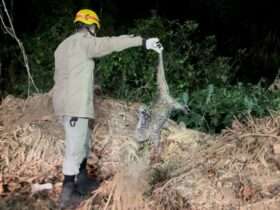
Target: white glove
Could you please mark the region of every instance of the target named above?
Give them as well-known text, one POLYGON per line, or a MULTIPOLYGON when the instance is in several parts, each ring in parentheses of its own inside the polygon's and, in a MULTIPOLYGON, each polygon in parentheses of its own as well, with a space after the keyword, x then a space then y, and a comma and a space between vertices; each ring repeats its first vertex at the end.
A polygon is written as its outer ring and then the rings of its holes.
POLYGON ((149 50, 150 49, 156 51, 157 53, 161 53, 163 51, 163 47, 160 42, 158 38, 150 38, 146 40, 145 41, 145 48, 149 50))

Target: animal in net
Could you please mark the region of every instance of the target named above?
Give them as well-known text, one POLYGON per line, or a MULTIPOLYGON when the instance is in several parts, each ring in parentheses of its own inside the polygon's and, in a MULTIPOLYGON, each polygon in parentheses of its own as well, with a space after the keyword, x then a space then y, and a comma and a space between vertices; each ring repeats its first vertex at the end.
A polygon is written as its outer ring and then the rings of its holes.
POLYGON ((158 151, 160 150, 160 138, 161 130, 166 122, 169 118, 172 111, 177 110, 181 111, 186 114, 190 111, 187 105, 183 105, 176 101, 170 94, 169 88, 166 80, 164 67, 163 60, 163 54, 159 52, 157 71, 157 94, 156 99, 149 108, 148 106, 144 105, 140 106, 138 110, 138 122, 135 131, 135 137, 137 142, 141 142, 150 141, 154 145, 154 149, 158 151))

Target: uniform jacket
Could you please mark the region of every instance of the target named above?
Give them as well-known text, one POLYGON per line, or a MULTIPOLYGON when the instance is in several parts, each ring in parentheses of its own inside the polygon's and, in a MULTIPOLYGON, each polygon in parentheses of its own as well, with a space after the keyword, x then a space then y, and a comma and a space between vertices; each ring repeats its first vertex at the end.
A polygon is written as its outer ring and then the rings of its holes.
POLYGON ((55 50, 55 70, 54 79, 55 83, 53 91, 53 104, 56 115, 61 116, 72 116, 88 118, 94 118, 94 109, 93 104, 94 90, 94 58, 97 58, 132 47, 141 46, 143 39, 139 36, 130 36, 126 35, 114 37, 94 37, 88 33, 78 32, 66 38, 55 50))

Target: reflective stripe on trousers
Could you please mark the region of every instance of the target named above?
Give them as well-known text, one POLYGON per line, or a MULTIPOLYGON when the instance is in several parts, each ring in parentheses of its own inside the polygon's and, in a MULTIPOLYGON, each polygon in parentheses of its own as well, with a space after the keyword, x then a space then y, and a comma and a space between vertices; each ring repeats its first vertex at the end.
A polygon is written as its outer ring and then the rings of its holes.
POLYGON ((89 119, 87 118, 76 118, 69 116, 65 116, 64 115, 63 120, 65 135, 65 150, 63 166, 63 174, 66 175, 77 175, 79 172, 80 165, 83 160, 88 156, 90 151, 91 137, 91 132, 89 128, 89 119))

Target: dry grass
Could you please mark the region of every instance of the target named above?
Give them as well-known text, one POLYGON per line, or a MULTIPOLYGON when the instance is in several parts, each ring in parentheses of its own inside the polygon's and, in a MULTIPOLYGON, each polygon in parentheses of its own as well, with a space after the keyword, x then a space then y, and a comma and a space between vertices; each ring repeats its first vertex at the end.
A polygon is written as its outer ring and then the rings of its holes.
POLYGON ((128 141, 127 143, 122 146, 120 156, 121 163, 116 173, 110 181, 100 187, 88 201, 84 203, 81 209, 85 210, 88 209, 94 209, 93 204, 101 200, 107 200, 103 204, 102 210, 139 210, 137 209, 149 210, 148 204, 144 195, 149 189, 148 179, 149 171, 149 156, 147 152, 142 153, 144 154, 139 154, 138 148, 138 144, 132 141, 128 141))
MULTIPOLYGON (((128 104, 118 101, 98 99, 98 110, 97 121, 94 131, 95 140, 93 145, 92 166, 93 173, 104 181, 99 189, 80 205, 79 210, 171 210, 237 210, 264 209, 273 210, 279 209, 280 193, 280 179, 279 175, 280 165, 280 116, 276 113, 269 117, 262 119, 249 118, 243 122, 235 121, 231 128, 225 129, 221 135, 213 136, 187 129, 170 121, 164 129, 161 136, 163 144, 160 162, 155 164, 150 161, 149 146, 140 149, 132 140, 137 119, 136 114, 138 104, 128 104), (158 173, 155 177, 154 170, 158 173)), ((9 97, 4 100, 0 106, 0 194, 3 199, 0 203, 0 209, 18 209, 14 206, 29 206, 25 209, 56 209, 55 202, 60 189, 61 175, 60 167, 63 151, 63 131, 58 124, 49 108, 49 97, 45 95, 38 95, 25 100, 9 97), (46 196, 38 197, 41 202, 34 201, 38 198, 30 195, 32 182, 40 183, 51 182, 55 184, 55 190, 46 196)))
POLYGON ((7 133, 2 130, 0 126, 0 149, 1 157, 0 168, 2 175, 3 184, 8 185, 9 191, 15 191, 17 186, 12 186, 14 181, 17 180, 18 184, 25 182, 30 183, 37 181, 37 182, 48 181, 58 176, 57 168, 61 163, 63 155, 63 143, 62 139, 56 139, 51 136, 44 136, 38 128, 32 127, 29 124, 22 127, 18 127, 11 133, 7 133))
POLYGON ((186 208, 197 209, 253 209, 265 209, 263 208, 272 209, 276 208, 279 198, 279 154, 280 132, 279 134, 280 119, 278 115, 261 119, 257 119, 249 118, 243 123, 236 121, 231 128, 224 130, 223 134, 216 137, 215 141, 209 141, 204 143, 200 142, 198 146, 193 147, 191 151, 185 152, 185 158, 181 160, 184 163, 170 174, 170 178, 161 186, 155 190, 155 198, 162 209, 182 209, 186 208), (179 200, 173 199, 168 199, 175 195, 179 200))

